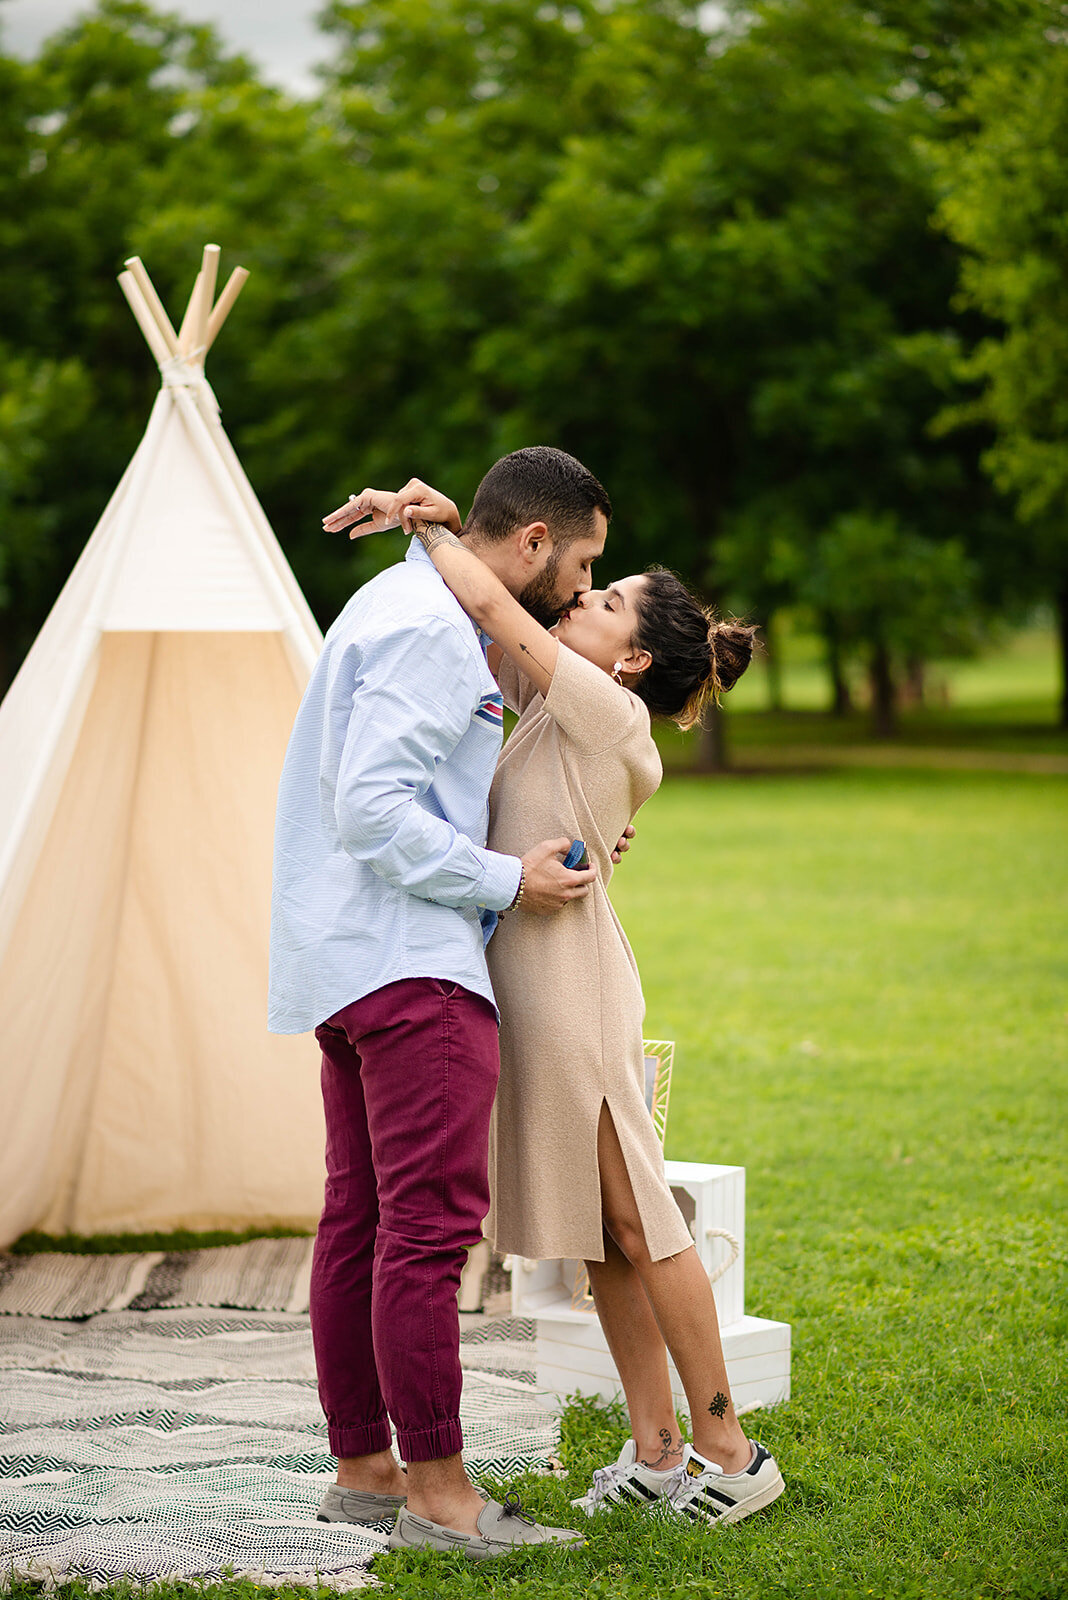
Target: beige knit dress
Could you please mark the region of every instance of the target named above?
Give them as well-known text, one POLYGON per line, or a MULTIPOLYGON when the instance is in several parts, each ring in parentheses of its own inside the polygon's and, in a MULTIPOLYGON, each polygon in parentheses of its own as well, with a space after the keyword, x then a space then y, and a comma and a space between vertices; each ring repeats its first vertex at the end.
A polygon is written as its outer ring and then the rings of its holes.
POLYGON ((549 693, 544 697, 505 659, 500 675, 501 693, 521 718, 502 751, 491 792, 490 848, 519 855, 539 840, 566 835, 584 840, 599 872, 589 895, 547 918, 521 911, 504 916, 486 952, 501 1019, 501 1074, 490 1141, 491 1208, 485 1230, 498 1249, 528 1258, 604 1258, 596 1133, 602 1104, 607 1103, 619 1137, 652 1259, 661 1259, 690 1247, 692 1239, 665 1180, 661 1151, 644 1098, 643 1021, 645 1007, 635 960, 606 892, 612 872, 611 852, 627 823, 658 787, 663 773, 643 701, 562 644, 549 693))

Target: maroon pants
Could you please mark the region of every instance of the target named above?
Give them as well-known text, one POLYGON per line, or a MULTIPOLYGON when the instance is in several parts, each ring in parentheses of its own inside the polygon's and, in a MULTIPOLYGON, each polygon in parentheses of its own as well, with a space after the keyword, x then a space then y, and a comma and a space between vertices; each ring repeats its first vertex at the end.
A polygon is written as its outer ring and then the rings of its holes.
POLYGON ((338 1011, 315 1031, 322 1050, 322 1083, 327 1131, 325 1204, 317 1233, 311 1280, 311 1320, 321 1402, 328 1421, 330 1448, 337 1457, 355 1457, 389 1448, 393 1418, 402 1460, 423 1462, 461 1451, 458 1286, 468 1247, 478 1242, 488 1206, 487 1152, 489 1121, 499 1070, 497 1016, 488 1001, 450 982, 411 978, 387 986, 338 1011))

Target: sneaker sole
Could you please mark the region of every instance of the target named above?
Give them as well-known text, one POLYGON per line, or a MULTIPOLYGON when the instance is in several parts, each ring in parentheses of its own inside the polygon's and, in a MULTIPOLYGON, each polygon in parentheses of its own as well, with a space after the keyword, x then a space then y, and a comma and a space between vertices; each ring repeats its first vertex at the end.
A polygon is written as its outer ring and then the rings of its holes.
POLYGON ((760 1491, 749 1499, 738 1503, 716 1520, 715 1526, 721 1526, 737 1522, 771 1504, 784 1492, 786 1486, 780 1472, 775 1478, 760 1491))

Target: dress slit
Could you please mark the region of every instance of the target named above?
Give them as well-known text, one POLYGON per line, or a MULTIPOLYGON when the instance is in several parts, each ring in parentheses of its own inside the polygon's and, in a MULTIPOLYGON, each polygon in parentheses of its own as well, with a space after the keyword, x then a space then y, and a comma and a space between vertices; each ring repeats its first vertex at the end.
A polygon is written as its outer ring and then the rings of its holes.
MULTIPOLYGON (((674 1211, 688 1236, 689 1231, 664 1175, 661 1161, 638 1165, 645 1154, 629 1135, 626 1121, 621 1119, 613 1109, 609 1094, 602 1094, 596 1125, 598 1144, 601 1114, 606 1112, 612 1124, 622 1154, 633 1201, 640 1220, 644 1239, 651 1261, 670 1259, 687 1247, 677 1245, 656 1255, 649 1246, 649 1240, 656 1235, 656 1221, 660 1222, 660 1233, 664 1233, 664 1208, 674 1211), (643 1199, 649 1200, 650 1178, 660 1190, 654 1209, 659 1211, 659 1217, 649 1214, 648 1206, 643 1207, 643 1199), (643 1176, 644 1182, 636 1182, 636 1166, 643 1176)), ((599 1185, 600 1181, 599 1150, 595 1148, 599 1185)), ((604 1226, 604 1204, 602 1190, 601 1207, 602 1231, 604 1226)))

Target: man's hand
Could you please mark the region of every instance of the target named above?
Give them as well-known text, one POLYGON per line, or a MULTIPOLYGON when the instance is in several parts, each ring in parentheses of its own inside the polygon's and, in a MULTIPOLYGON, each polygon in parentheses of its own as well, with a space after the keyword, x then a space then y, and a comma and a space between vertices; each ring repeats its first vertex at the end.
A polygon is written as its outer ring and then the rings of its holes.
POLYGON ((630 850, 630 842, 635 836, 635 829, 633 824, 628 824, 616 847, 611 853, 611 859, 616 865, 620 862, 623 855, 630 850))
POLYGON ((462 523, 456 505, 441 493, 417 478, 412 478, 393 498, 387 509, 387 514, 393 523, 411 531, 414 523, 440 523, 456 534, 460 534, 462 523))
POLYGON ((541 842, 521 858, 526 880, 521 908, 539 915, 549 915, 561 910, 569 901, 586 897, 597 874, 594 866, 578 871, 564 869, 563 860, 572 842, 569 837, 541 842))

